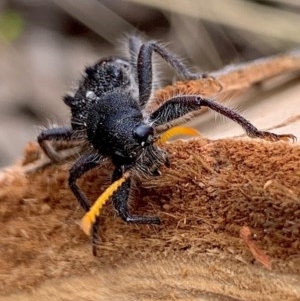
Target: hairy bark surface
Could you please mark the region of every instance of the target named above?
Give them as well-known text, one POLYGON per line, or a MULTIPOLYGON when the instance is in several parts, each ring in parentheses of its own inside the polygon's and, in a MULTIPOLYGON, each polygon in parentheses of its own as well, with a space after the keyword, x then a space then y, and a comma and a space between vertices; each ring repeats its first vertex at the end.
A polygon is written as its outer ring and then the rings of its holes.
MULTIPOLYGON (((225 139, 212 141, 200 138, 193 140, 168 143, 164 146, 170 154, 171 168, 164 168, 160 177, 140 181, 136 178, 136 187, 132 196, 132 211, 144 214, 158 214, 164 223, 159 226, 128 225, 115 216, 110 203, 106 206, 101 216, 100 236, 101 240, 97 258, 92 256, 90 241, 81 230, 78 223, 84 213, 69 190, 66 179, 71 162, 60 165, 49 165, 29 173, 25 172, 31 164, 36 164, 41 156, 39 148, 33 143, 27 146, 23 162, 2 171, 0 175, 0 226, 2 230, 0 238, 1 293, 0 300, 115 300, 119 298, 130 300, 283 300, 295 300, 300 298, 300 145, 283 142, 270 142, 246 139, 225 139)), ((111 166, 108 164, 89 173, 78 182, 90 199, 95 200, 109 183, 111 166)))

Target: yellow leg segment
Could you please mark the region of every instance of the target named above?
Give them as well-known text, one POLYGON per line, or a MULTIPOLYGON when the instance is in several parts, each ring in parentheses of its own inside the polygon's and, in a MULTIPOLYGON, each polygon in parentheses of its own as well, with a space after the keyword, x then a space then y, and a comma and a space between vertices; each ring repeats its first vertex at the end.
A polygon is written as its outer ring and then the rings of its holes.
MULTIPOLYGON (((96 219, 100 214, 101 209, 113 194, 126 180, 129 176, 129 173, 124 173, 123 177, 111 184, 100 196, 95 202, 90 209, 84 216, 81 221, 80 225, 82 229, 86 235, 90 235, 92 226, 95 223, 96 219)), ((188 127, 184 127, 178 126, 179 127, 174 127, 168 130, 161 135, 157 142, 161 144, 165 142, 174 136, 179 135, 199 135, 198 131, 192 128, 188 127)))
POLYGON ((112 183, 100 196, 95 202, 90 209, 84 216, 81 221, 80 225, 82 229, 86 235, 90 235, 92 226, 95 223, 96 219, 100 214, 100 212, 102 208, 108 200, 113 194, 126 180, 129 176, 129 174, 125 173, 122 178, 112 183))
POLYGON ((161 135, 157 142, 162 144, 163 143, 164 143, 172 137, 178 135, 188 135, 192 136, 194 135, 196 136, 201 134, 195 129, 190 127, 186 127, 178 126, 179 127, 175 127, 171 128, 165 132, 161 135))

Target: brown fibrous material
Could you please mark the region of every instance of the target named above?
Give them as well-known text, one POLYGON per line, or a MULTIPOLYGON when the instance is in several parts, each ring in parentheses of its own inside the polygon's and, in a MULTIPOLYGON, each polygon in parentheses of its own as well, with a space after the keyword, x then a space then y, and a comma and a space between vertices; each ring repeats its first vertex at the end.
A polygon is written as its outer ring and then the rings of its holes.
MULTIPOLYGON (((171 167, 162 169, 162 176, 144 180, 136 179, 131 199, 131 210, 136 213, 160 216, 163 222, 161 226, 128 225, 117 217, 110 203, 106 205, 101 216, 99 257, 92 257, 90 239, 82 232, 78 224, 84 213, 67 186, 67 177, 71 162, 60 165, 49 164, 41 169, 26 172, 26 166, 39 160, 42 156, 37 144, 28 144, 23 161, 2 171, 0 175, 1 249, 0 263, 1 269, 1 293, 7 300, 17 300, 20 292, 35 288, 35 293, 27 292, 29 300, 37 300, 49 292, 49 281, 52 292, 60 296, 64 291, 61 287, 68 287, 68 296, 57 300, 73 300, 77 298, 94 301, 93 296, 98 296, 97 300, 114 300, 125 296, 131 300, 167 300, 178 299, 195 300, 199 297, 226 300, 264 300, 272 294, 272 300, 295 300, 300 297, 299 281, 300 271, 300 145, 281 141, 272 143, 260 140, 240 139, 227 139, 214 141, 199 138, 187 141, 177 141, 163 145, 170 155, 171 167), (265 268, 253 251, 253 246, 260 250, 272 264, 272 271, 265 268), (240 237, 246 227, 255 235, 240 237), (10 299, 6 298, 13 293, 18 293, 10 299)), ((95 200, 109 184, 112 166, 108 163, 88 173, 78 183, 90 200, 95 200)))

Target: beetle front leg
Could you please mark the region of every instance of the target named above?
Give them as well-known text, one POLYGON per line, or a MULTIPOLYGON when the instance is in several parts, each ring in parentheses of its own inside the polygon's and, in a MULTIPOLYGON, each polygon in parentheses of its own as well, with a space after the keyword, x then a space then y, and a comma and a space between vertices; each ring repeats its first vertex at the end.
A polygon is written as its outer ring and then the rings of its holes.
POLYGON ((214 101, 203 98, 199 96, 177 96, 167 101, 160 107, 150 115, 149 120, 150 123, 153 123, 156 128, 157 132, 162 132, 167 129, 175 125, 180 123, 180 119, 182 122, 186 121, 186 115, 194 111, 199 110, 203 107, 207 107, 228 118, 238 123, 245 131, 248 136, 254 138, 260 138, 272 141, 277 141, 282 139, 286 140, 290 139, 294 141, 296 138, 294 135, 288 134, 279 135, 265 131, 260 131, 246 119, 240 115, 235 111, 224 106, 214 101))
POLYGON ((69 157, 79 152, 81 147, 80 142, 85 139, 85 132, 75 131, 69 127, 60 127, 58 128, 53 128, 47 129, 41 132, 37 138, 39 144, 41 148, 44 152, 52 161, 57 163, 62 162, 69 157), (65 142, 63 141, 72 142, 66 149, 71 150, 67 152, 65 151, 57 151, 50 142, 65 142))
POLYGON ((98 238, 97 233, 99 222, 99 218, 101 210, 106 202, 112 197, 112 201, 115 208, 118 214, 122 219, 128 223, 151 224, 160 224, 160 220, 158 217, 144 216, 138 216, 130 214, 128 208, 128 199, 130 187, 130 182, 129 173, 122 174, 117 168, 113 175, 113 182, 100 196, 94 203, 89 210, 84 216, 81 221, 81 228, 87 235, 91 235, 92 239, 93 251, 93 255, 96 256, 97 238, 98 238))
POLYGON ((73 131, 71 128, 67 127, 62 127, 58 128, 52 128, 42 131, 37 138, 39 144, 42 149, 47 156, 54 162, 59 162, 63 160, 63 159, 59 154, 53 147, 49 142, 50 141, 67 141, 71 139, 73 131))
POLYGON ((179 75, 185 79, 190 80, 194 80, 208 76, 206 74, 196 73, 191 72, 175 55, 162 46, 155 42, 151 41, 141 45, 138 56, 137 65, 137 69, 139 92, 139 102, 142 107, 144 107, 150 97, 152 90, 153 73, 152 70, 152 54, 155 52, 175 70, 179 75))
POLYGON ((103 159, 103 158, 99 156, 100 155, 96 156, 93 154, 87 154, 78 159, 78 160, 72 167, 69 172, 69 176, 68 181, 69 186, 76 198, 79 203, 84 210, 87 211, 90 209, 90 205, 85 195, 77 185, 76 183, 79 178, 85 173, 99 165, 103 159))
MULTIPOLYGON (((131 179, 127 178, 124 183, 113 196, 112 199, 112 203, 118 214, 124 221, 128 223, 147 224, 160 224, 161 222, 160 218, 156 216, 147 216, 131 215, 129 211, 128 205, 128 201, 131 183, 131 179)), ((115 181, 121 177, 122 173, 120 169, 116 168, 113 174, 113 181, 115 181)))

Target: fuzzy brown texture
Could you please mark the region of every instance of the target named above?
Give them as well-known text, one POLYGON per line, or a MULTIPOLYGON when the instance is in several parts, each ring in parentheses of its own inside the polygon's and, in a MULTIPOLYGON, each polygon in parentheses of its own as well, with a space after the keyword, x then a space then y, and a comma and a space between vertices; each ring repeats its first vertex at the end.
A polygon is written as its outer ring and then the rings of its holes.
MULTIPOLYGON (((23 172, 29 164, 35 164, 41 155, 38 146, 29 143, 23 162, 0 173, 0 210, 1 214, 0 259, 1 273, 0 300, 231 300, 300 300, 300 145, 283 142, 272 143, 260 140, 240 139, 228 139, 213 141, 200 138, 193 140, 168 143, 163 147, 170 153, 171 168, 162 168, 163 176, 141 181, 137 179, 132 198, 132 211, 142 214, 158 214, 164 223, 159 226, 129 225, 120 220, 115 214, 110 203, 106 205, 102 214, 100 232, 101 242, 97 257, 92 257, 90 241, 81 230, 78 223, 84 213, 79 207, 66 182, 71 162, 60 165, 50 165, 27 174, 23 172)), ((95 200, 109 184, 111 166, 107 164, 86 174, 78 183, 90 200, 95 200)))

